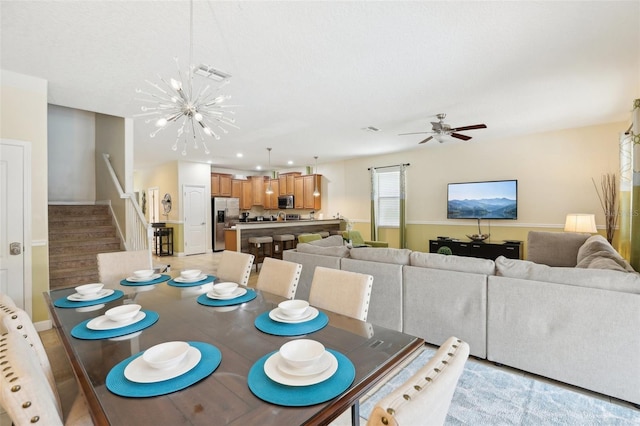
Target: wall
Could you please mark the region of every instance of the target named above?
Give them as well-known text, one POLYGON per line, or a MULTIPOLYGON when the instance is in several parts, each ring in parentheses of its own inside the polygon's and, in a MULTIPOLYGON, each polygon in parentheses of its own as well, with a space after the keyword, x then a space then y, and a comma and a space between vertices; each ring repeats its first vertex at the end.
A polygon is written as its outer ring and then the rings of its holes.
POLYGON ((48 197, 49 203, 59 202, 81 204, 93 204, 95 200, 95 113, 52 105, 48 105, 48 197))
POLYGON ((24 241, 26 250, 30 250, 31 260, 25 265, 31 268, 30 274, 25 274, 25 280, 31 279, 32 295, 32 318, 35 322, 48 320, 48 311, 41 293, 49 290, 48 226, 47 190, 48 186, 47 145, 47 82, 41 79, 0 69, 0 137, 30 142, 31 148, 31 239, 24 241))
MULTIPOLYGON (((323 202, 323 211, 326 218, 338 213, 358 223, 355 228, 362 232, 366 240, 369 236, 369 196, 370 188, 368 168, 407 163, 411 164, 407 172, 407 247, 417 250, 426 250, 429 239, 441 235, 460 238, 477 230, 477 221, 446 220, 446 203, 447 183, 454 182, 511 179, 518 179, 519 203, 518 221, 482 221, 483 232, 491 226, 492 240, 513 239, 526 240, 527 232, 532 229, 561 230, 567 213, 595 213, 599 228, 604 228, 604 215, 591 178, 598 182, 603 173, 617 173, 619 160, 618 145, 619 133, 628 127, 628 123, 620 122, 490 141, 474 142, 431 143, 406 152, 318 165, 327 182, 327 203, 323 202)), ((383 230, 379 239, 388 238, 392 243, 398 239, 393 230, 383 230)))

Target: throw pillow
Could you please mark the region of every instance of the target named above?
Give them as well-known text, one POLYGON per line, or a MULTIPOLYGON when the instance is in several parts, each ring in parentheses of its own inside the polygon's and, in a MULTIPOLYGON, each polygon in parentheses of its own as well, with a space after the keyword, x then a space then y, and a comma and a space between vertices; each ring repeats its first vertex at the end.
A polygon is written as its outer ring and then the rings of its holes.
POLYGON ((629 272, 635 272, 631 266, 611 245, 602 235, 593 235, 587 239, 578 251, 576 267, 583 268, 606 269, 622 270, 629 272))

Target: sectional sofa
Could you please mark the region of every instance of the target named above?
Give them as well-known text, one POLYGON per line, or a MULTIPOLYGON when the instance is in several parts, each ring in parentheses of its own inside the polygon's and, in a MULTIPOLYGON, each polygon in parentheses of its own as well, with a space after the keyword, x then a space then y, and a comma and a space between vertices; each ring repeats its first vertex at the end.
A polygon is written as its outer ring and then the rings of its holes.
POLYGON ((368 317, 369 322, 418 336, 435 345, 440 345, 453 334, 469 343, 472 355, 628 401, 640 405, 640 277, 600 235, 541 232, 530 232, 528 240, 528 260, 500 259, 493 260, 435 254, 393 248, 351 248, 343 245, 339 236, 307 244, 299 244, 296 249, 284 252, 283 258, 303 265, 296 298, 308 298, 313 271, 317 265, 374 275, 374 280, 368 317))

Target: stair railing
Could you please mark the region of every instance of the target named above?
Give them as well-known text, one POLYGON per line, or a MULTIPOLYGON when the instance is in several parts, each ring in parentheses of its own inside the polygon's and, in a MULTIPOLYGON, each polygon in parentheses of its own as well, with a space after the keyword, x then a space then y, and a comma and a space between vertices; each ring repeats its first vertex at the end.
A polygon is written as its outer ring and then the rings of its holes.
POLYGON ((125 193, 110 162, 109 154, 103 154, 103 158, 108 170, 115 188, 116 188, 120 198, 125 200, 126 234, 126 238, 122 238, 121 227, 117 226, 121 234, 121 237, 124 242, 126 250, 148 250, 150 263, 152 264, 151 250, 152 246, 153 230, 151 226, 147 221, 133 193, 125 193))

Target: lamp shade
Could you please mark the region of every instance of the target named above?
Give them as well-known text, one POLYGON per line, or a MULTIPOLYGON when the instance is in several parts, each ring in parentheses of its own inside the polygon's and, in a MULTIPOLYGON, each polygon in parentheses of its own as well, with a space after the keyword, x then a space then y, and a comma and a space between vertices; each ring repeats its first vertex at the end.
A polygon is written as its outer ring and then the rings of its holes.
POLYGON ((597 233, 597 231, 594 214, 567 214, 566 219, 564 230, 566 232, 593 233, 597 233))

